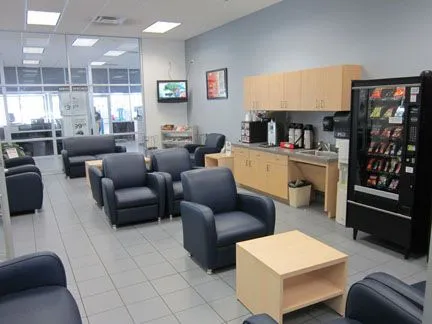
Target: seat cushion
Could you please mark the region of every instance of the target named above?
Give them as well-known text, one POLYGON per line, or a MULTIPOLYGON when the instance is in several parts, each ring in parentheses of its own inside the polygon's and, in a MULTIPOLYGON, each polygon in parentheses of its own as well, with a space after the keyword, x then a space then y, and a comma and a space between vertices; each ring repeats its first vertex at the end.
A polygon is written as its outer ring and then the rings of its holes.
POLYGON ((217 247, 226 246, 234 244, 241 241, 261 237, 266 235, 266 226, 264 222, 246 213, 239 211, 234 211, 215 215, 215 221, 217 237, 217 247))
POLYGON ((174 199, 177 200, 182 200, 183 198, 183 187, 181 181, 177 181, 173 182, 174 199))
POLYGON ((117 202, 117 207, 121 209, 157 204, 158 202, 158 197, 150 188, 146 187, 133 187, 131 188, 126 188, 120 189, 115 191, 115 194, 117 202))
POLYGON ((426 281, 422 281, 411 285, 414 288, 418 290, 423 294, 425 294, 426 286, 426 281))
POLYGON ((103 154, 99 154, 95 155, 96 158, 100 160, 102 160, 106 157, 117 153, 105 153, 103 154))
POLYGON ((69 161, 71 166, 76 165, 80 165, 85 163, 85 161, 93 160, 97 160, 98 159, 94 156, 90 155, 85 155, 81 156, 77 156, 69 157, 69 161))
POLYGON ((78 308, 74 299, 66 288, 59 286, 47 286, 28 290, 23 292, 7 295, 0 299, 0 323, 29 324, 52 324, 56 323, 69 324, 78 324, 82 323, 78 308))

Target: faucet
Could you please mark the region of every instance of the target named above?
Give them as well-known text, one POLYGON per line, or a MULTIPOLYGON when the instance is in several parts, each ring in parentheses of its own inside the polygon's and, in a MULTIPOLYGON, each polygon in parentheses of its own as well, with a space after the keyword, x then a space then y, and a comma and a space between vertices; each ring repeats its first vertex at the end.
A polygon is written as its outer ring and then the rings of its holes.
POLYGON ((318 144, 317 150, 320 151, 331 151, 331 145, 330 143, 326 143, 322 141, 319 141, 318 144))

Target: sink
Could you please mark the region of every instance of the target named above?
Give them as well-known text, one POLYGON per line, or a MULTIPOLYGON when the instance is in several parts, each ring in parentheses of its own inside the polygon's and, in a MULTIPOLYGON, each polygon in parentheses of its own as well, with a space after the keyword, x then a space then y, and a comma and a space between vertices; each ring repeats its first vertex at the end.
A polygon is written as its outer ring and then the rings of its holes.
POLYGON ((339 155, 335 152, 327 151, 309 150, 305 150, 301 151, 295 152, 299 154, 311 155, 319 157, 333 158, 337 158, 338 156, 339 155))

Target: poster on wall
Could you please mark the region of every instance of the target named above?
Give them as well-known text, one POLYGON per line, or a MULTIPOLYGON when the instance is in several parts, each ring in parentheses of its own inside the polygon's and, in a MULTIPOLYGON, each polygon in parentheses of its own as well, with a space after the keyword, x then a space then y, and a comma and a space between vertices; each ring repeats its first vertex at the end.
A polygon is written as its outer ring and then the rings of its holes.
POLYGON ((69 87, 63 87, 59 88, 60 107, 62 116, 67 116, 82 115, 87 114, 88 108, 88 86, 73 86, 71 92, 69 87))
POLYGON ((227 68, 219 69, 206 72, 207 97, 208 100, 223 99, 228 99, 228 85, 227 68))

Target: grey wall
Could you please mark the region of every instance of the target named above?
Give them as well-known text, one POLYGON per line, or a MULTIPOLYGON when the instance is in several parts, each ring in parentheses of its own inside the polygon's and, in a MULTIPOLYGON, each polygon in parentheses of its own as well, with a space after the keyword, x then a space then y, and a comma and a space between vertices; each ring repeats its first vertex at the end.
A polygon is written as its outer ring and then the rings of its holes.
MULTIPOLYGON (((248 75, 295 70, 322 66, 342 64, 361 64, 364 68, 364 78, 378 78, 415 75, 428 68, 432 69, 432 43, 429 38, 432 28, 432 2, 428 0, 301 0, 287 0, 256 13, 186 41, 186 61, 192 97, 188 105, 188 115, 189 123, 199 125, 202 132, 216 131, 225 133, 230 140, 239 140, 240 122, 244 117, 243 102, 243 78, 248 75), (208 101, 206 98, 205 71, 224 67, 228 67, 229 89, 229 100, 208 101)), ((319 127, 322 114, 296 112, 292 117, 298 123, 310 119, 319 127)))

